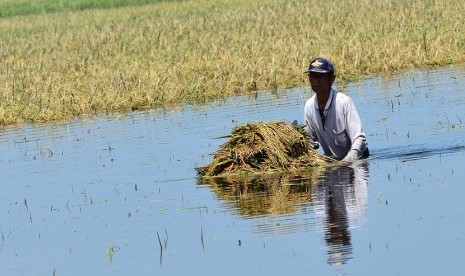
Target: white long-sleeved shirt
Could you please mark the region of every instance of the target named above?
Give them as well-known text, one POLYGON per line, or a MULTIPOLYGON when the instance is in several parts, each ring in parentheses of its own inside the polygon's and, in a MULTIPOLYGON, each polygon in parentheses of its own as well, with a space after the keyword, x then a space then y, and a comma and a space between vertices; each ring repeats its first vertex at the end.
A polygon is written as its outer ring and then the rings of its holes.
POLYGON ((312 96, 306 103, 304 111, 304 115, 305 129, 309 136, 310 142, 316 149, 320 144, 326 156, 330 156, 338 160, 342 160, 352 150, 357 150, 357 157, 361 156, 367 148, 367 143, 365 134, 364 134, 360 118, 351 98, 344 94, 338 92, 332 88, 322 116, 320 115, 318 101, 316 95, 312 96))

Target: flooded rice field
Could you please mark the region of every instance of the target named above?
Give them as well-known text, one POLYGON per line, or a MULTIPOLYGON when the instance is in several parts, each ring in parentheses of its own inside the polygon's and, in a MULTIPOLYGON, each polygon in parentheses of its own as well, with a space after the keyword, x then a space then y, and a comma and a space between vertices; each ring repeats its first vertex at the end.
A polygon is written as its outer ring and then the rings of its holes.
POLYGON ((88 119, 76 119, 73 123, 0 128, 0 275, 303 275, 394 275, 460 275, 465 254, 465 72, 464 65, 433 70, 411 71, 390 78, 374 77, 339 88, 352 97, 361 116, 372 156, 369 160, 295 179, 282 178, 257 181, 250 183, 199 182, 194 167, 211 162, 211 157, 234 127, 250 121, 302 120, 304 102, 311 94, 308 88, 294 89, 225 100, 206 107, 185 107, 181 109, 134 113, 88 119))

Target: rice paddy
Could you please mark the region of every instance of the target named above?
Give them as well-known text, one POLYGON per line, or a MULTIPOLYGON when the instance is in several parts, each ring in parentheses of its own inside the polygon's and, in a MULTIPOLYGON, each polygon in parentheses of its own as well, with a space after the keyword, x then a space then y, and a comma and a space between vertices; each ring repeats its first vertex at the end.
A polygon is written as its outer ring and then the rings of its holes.
POLYGON ((77 11, 89 9, 115 8, 129 6, 136 6, 156 3, 159 2, 172 2, 177 0, 102 0, 86 0, 68 1, 46 0, 36 0, 32 1, 28 0, 21 0, 17 1, 11 0, 0 0, 0 18, 4 17, 19 16, 25 15, 51 13, 67 11, 77 11))
POLYGON ((294 275, 394 275, 408 273, 414 275, 461 275, 463 268, 460 261, 465 252, 464 179, 463 161, 465 157, 464 129, 465 81, 465 64, 430 70, 412 70, 388 80, 383 77, 375 77, 347 85, 344 90, 357 104, 369 142, 371 158, 346 166, 333 166, 294 177, 291 173, 263 175, 251 182, 239 179, 232 183, 228 179, 214 178, 198 179, 194 168, 212 162, 210 154, 218 149, 232 129, 246 123, 282 118, 287 121, 300 117, 305 100, 311 93, 306 87, 230 98, 207 107, 187 106, 180 110, 132 112, 123 116, 116 114, 58 124, 30 124, 0 128, 0 274, 9 276, 24 275, 263 275, 289 274, 294 275))
MULTIPOLYGON (((49 11, 37 1, 36 9, 41 11, 13 12, 18 6, 0 19, 0 125, 74 119, 73 117, 190 104, 204 104, 213 100, 235 95, 307 85, 307 79, 302 73, 311 57, 318 55, 327 56, 334 61, 339 81, 355 80, 365 75, 398 71, 406 68, 425 67, 465 62, 464 3, 459 0, 394 1, 356 0, 332 1, 274 0, 256 1, 238 0, 165 2, 145 4, 151 1, 128 1, 111 6, 80 8, 66 7, 49 11)), ((1 0, 0 5, 14 5, 7 1, 1 0)), ((23 1, 25 6, 36 1, 23 1)))

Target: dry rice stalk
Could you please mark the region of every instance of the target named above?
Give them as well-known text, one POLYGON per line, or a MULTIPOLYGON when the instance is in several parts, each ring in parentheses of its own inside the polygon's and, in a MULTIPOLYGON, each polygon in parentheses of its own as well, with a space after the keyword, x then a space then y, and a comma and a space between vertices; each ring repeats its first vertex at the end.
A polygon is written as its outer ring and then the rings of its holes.
POLYGON ((234 129, 231 134, 231 138, 224 144, 220 148, 215 154, 212 163, 196 168, 198 175, 202 177, 225 176, 229 176, 243 174, 259 174, 273 172, 294 172, 311 168, 320 167, 336 162, 335 160, 321 155, 308 146, 307 138, 302 127, 296 129, 292 126, 283 122, 277 121, 270 122, 248 123, 234 129))

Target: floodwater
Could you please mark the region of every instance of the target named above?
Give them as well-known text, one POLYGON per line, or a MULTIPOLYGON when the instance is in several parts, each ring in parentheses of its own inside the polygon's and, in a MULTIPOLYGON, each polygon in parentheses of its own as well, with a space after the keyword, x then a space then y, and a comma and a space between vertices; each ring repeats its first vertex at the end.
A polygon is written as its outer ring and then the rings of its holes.
POLYGON ((240 97, 214 103, 206 107, 188 106, 178 110, 153 111, 77 120, 73 123, 0 128, 0 275, 326 275, 462 275, 465 252, 465 128, 465 66, 461 66, 406 72, 398 76, 371 78, 345 86, 343 91, 353 98, 364 124, 372 157, 365 161, 316 173, 306 177, 259 180, 249 183, 199 182, 194 167, 211 162, 211 156, 226 139, 232 128, 246 122, 302 119, 305 100, 311 95, 308 87, 260 94, 255 97, 240 97))

